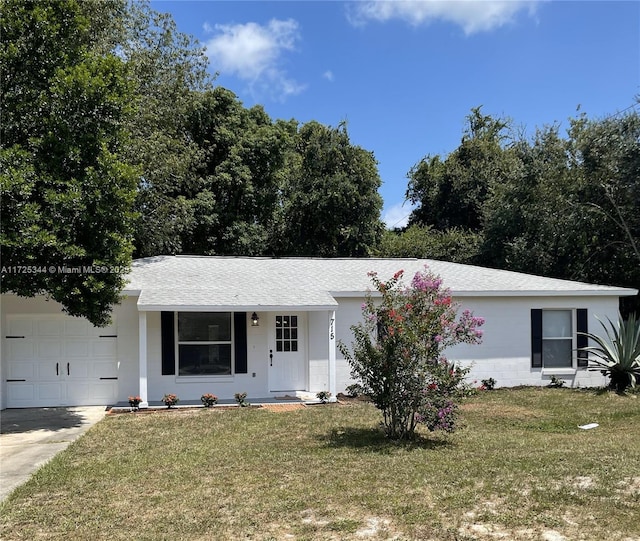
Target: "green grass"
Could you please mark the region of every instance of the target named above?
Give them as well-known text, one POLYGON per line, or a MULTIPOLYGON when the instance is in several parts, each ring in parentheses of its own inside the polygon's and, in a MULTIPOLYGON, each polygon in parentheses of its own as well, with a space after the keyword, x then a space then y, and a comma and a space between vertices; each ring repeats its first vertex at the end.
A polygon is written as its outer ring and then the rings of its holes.
POLYGON ((329 405, 279 413, 258 409, 168 411, 151 414, 123 414, 109 416, 19 487, 0 508, 3 540, 66 539, 206 540, 249 539, 261 540, 386 539, 456 540, 491 539, 640 540, 640 400, 638 395, 623 396, 579 390, 526 388, 485 392, 469 400, 463 408, 463 429, 449 437, 426 434, 412 444, 387 442, 378 427, 380 415, 370 404, 329 405), (600 427, 585 432, 576 426, 593 421, 600 427))

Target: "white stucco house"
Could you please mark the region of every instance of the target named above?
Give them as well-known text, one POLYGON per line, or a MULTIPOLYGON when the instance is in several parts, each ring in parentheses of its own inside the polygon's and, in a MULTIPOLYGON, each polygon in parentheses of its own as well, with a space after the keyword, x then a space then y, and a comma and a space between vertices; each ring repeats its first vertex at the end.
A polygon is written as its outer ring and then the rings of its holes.
POLYGON ((360 321, 362 301, 371 284, 368 272, 375 270, 384 281, 402 268, 408 284, 413 274, 427 266, 442 278, 456 301, 485 319, 483 344, 457 346, 446 353, 450 359, 473 364, 471 379, 494 378, 499 386, 546 385, 553 374, 574 386, 593 386, 605 383, 601 373, 586 370, 586 361, 576 350, 585 345, 578 331, 601 329, 595 317, 617 319, 619 297, 638 294, 637 290, 573 282, 447 262, 412 259, 344 259, 159 256, 134 261, 122 302, 114 309, 112 326, 96 329, 87 320, 66 316, 59 304, 44 297, 24 298, 5 293, 0 300, 1 350, 1 408, 85 405, 113 405, 126 402, 129 395, 141 395, 143 405, 157 403, 165 393, 176 393, 182 401, 198 401, 202 394, 211 393, 228 400, 238 392, 247 392, 249 400, 329 390, 334 396, 351 383, 349 366, 338 351, 337 341, 352 343, 350 326, 360 321))

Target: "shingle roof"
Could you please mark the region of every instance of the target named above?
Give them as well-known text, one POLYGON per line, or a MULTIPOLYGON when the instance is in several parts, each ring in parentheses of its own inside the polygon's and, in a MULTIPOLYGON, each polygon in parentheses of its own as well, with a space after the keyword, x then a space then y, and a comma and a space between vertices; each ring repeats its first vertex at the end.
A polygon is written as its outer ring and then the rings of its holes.
POLYGON ((283 307, 322 310, 337 306, 336 297, 359 296, 373 287, 368 272, 376 271, 382 281, 388 279, 397 271, 402 269, 407 284, 415 273, 427 267, 444 279, 444 284, 457 296, 562 296, 589 295, 622 296, 638 294, 632 289, 596 285, 434 260, 414 259, 356 259, 210 257, 188 256, 157 256, 134 261, 125 294, 139 295, 138 305, 141 310, 188 309, 214 310, 227 308, 268 310, 283 307))

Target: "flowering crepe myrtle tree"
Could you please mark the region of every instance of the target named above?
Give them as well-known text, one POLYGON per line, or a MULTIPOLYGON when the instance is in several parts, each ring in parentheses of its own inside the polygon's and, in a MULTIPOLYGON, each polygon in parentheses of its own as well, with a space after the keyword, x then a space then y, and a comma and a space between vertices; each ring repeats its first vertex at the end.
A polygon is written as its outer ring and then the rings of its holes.
POLYGON ((358 380, 377 408, 382 411, 385 432, 390 439, 413 439, 418 423, 424 424, 430 431, 440 430, 451 432, 455 431, 458 405, 465 391, 464 379, 469 370, 448 361, 442 354, 445 349, 459 343, 481 343, 483 318, 476 317, 468 309, 458 315, 459 304, 452 302, 450 291, 442 286, 442 279, 435 275, 425 266, 424 270, 415 274, 409 287, 404 287, 401 281, 403 270, 397 271, 390 280, 383 282, 373 271, 369 275, 380 297, 368 294, 362 306, 364 321, 351 327, 355 341, 350 348, 340 341, 339 349, 350 364, 352 377, 358 380))

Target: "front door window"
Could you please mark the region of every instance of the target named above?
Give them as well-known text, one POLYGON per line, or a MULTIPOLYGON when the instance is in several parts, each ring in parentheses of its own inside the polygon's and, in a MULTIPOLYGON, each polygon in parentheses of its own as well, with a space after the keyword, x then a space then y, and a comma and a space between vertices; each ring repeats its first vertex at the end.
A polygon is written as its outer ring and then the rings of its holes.
POLYGON ((298 352, 298 317, 294 315, 276 315, 276 352, 298 352))

